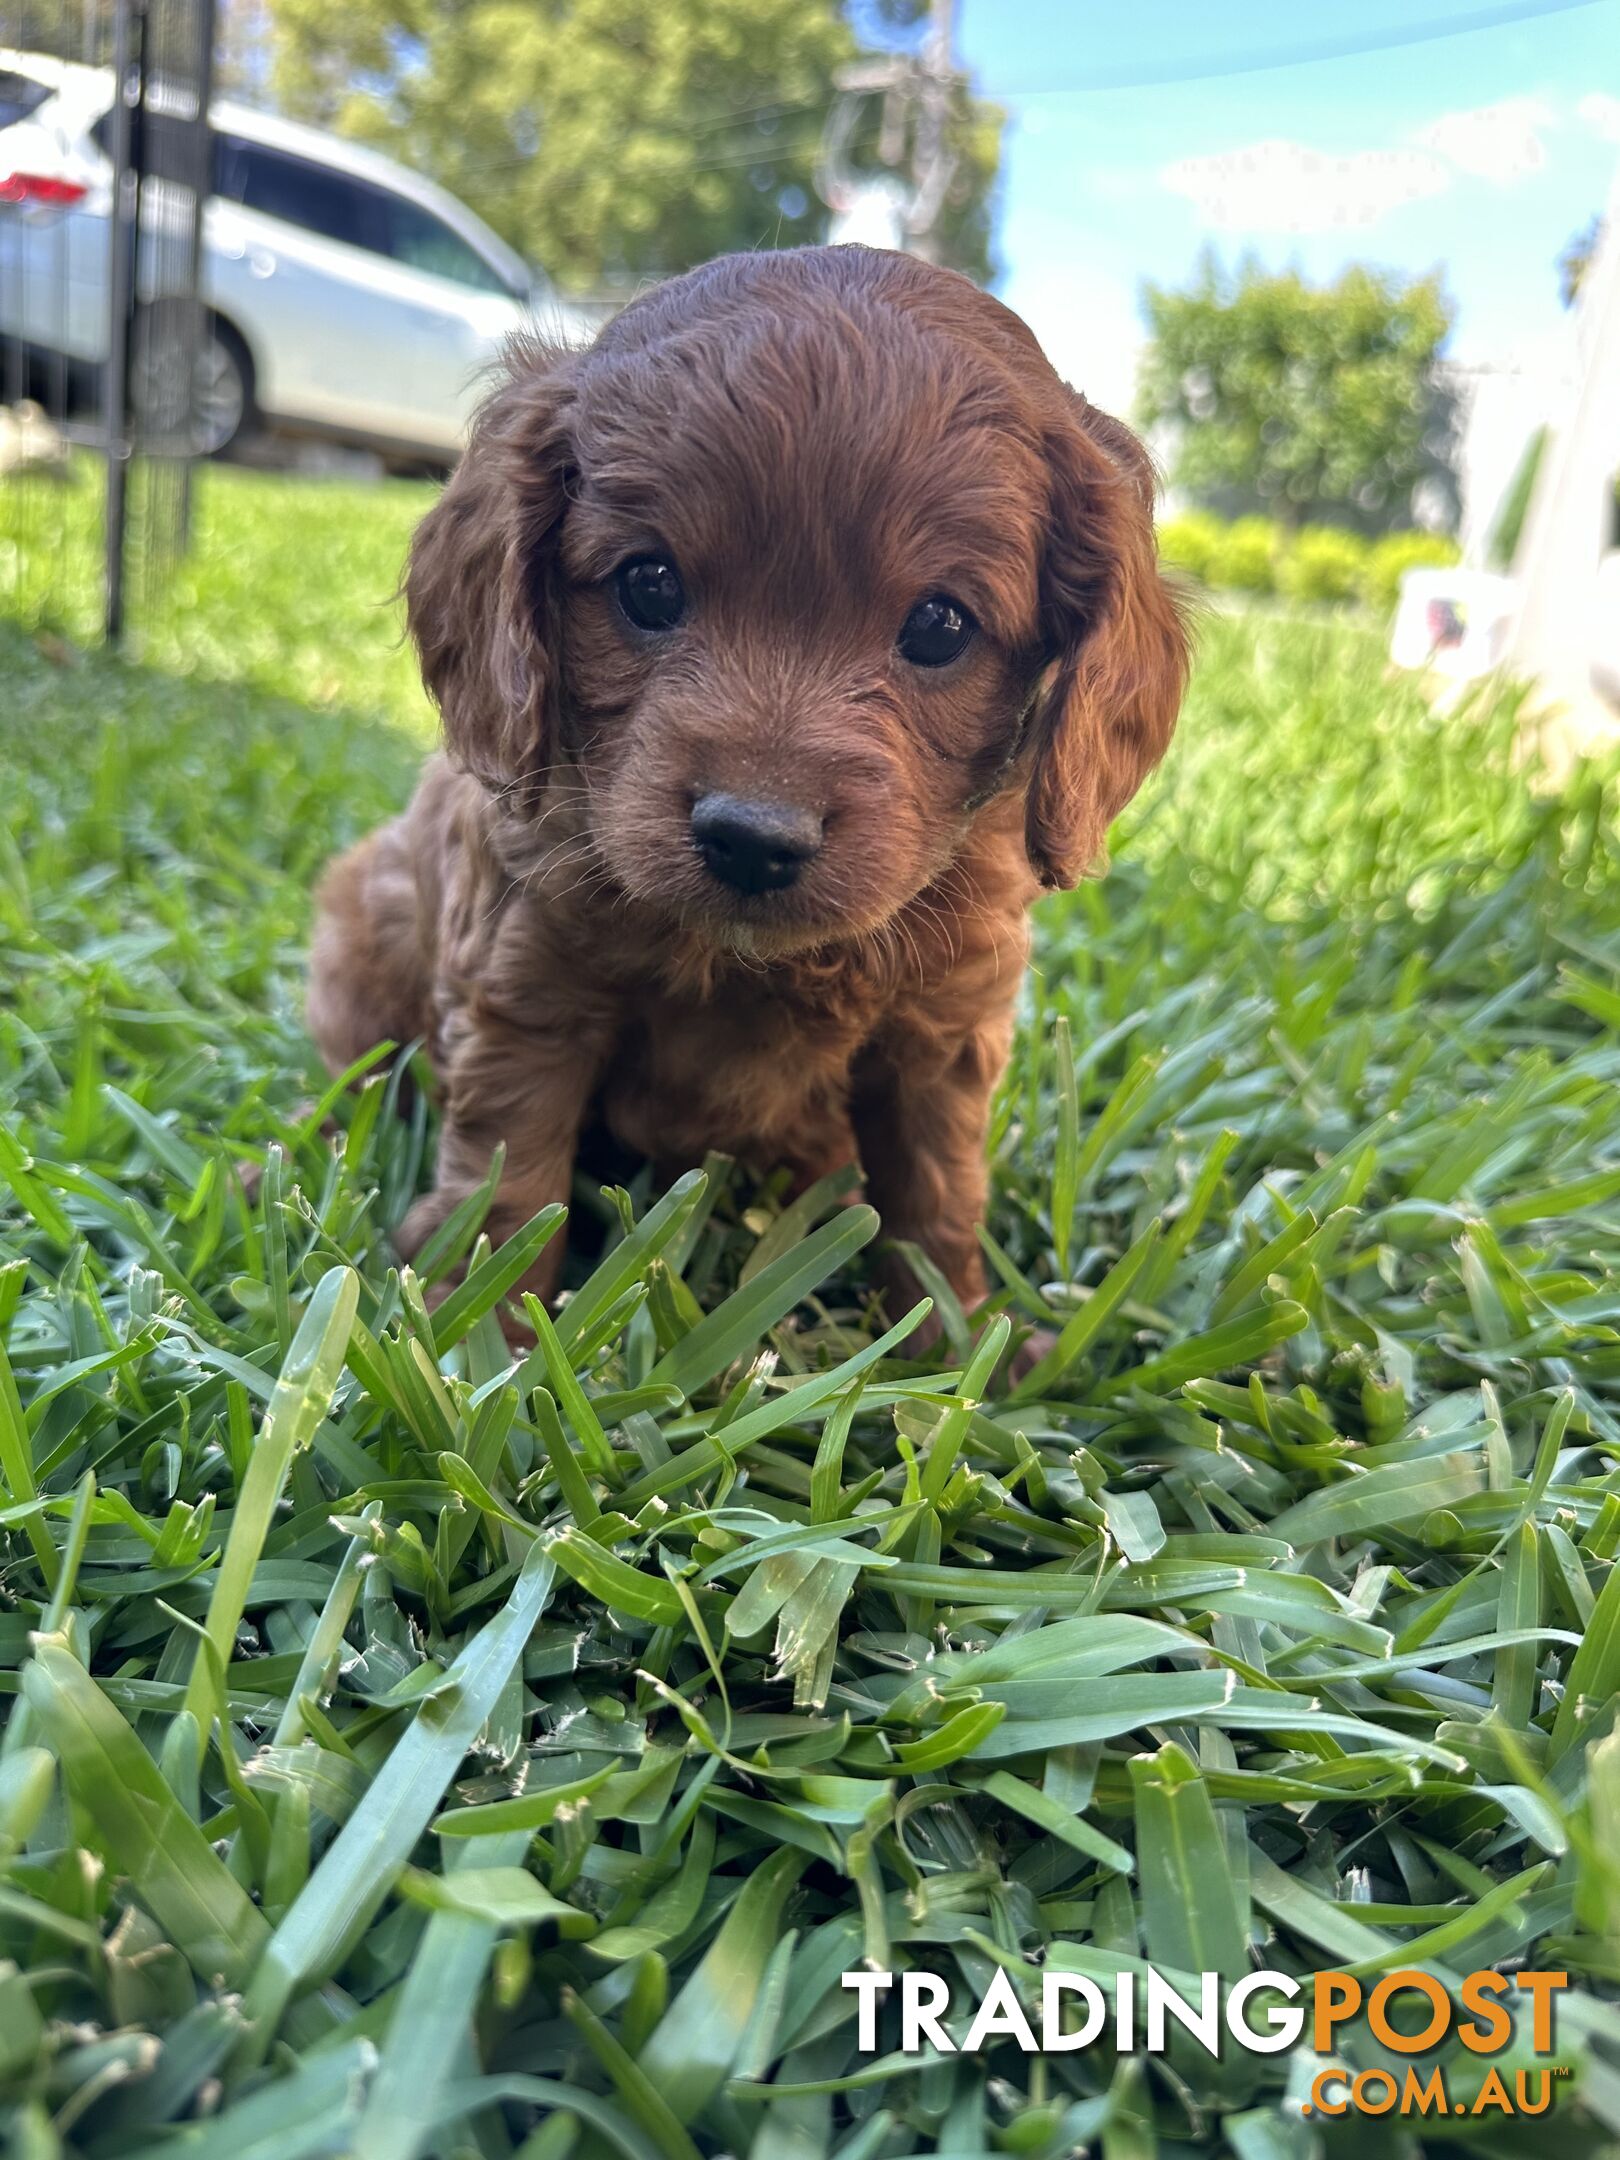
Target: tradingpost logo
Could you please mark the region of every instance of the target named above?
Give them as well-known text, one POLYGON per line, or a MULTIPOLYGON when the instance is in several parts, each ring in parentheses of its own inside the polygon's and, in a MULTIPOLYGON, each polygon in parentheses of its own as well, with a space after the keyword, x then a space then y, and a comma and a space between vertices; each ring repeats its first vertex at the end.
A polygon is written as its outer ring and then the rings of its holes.
POLYGON ((1038 2019, 1033 2023, 1007 1971, 998 1968, 959 2041, 943 2022, 954 2006, 947 1976, 930 1971, 846 1971, 841 1984, 858 1995, 858 2049, 877 2053, 879 2001, 898 1989, 899 2053, 974 2053, 995 2041, 1009 2041, 1026 2053, 1074 2053, 1106 2038, 1117 2053, 1162 2054, 1180 2032, 1215 2057, 1228 2041, 1247 2053, 1275 2054, 1299 2047, 1309 2025, 1310 2047, 1325 2060, 1300 2107, 1303 2115, 1534 2115, 1548 2112, 1563 2067, 1554 2063, 1554 1996, 1569 1983, 1564 1971, 1472 1972, 1460 1981, 1455 2004, 1445 1984, 1417 1967, 1395 1970, 1367 1986, 1352 1972, 1324 1971, 1304 1982, 1281 1972, 1257 1971, 1229 1986, 1214 1971, 1201 1974, 1195 2000, 1153 1967, 1110 1975, 1112 1995, 1092 1976, 1048 1966, 1042 1973, 1038 2019), (1488 2059, 1509 2045, 1526 2005, 1537 2068, 1507 2071, 1488 2063, 1482 2080, 1453 2083, 1441 2066, 1353 2069, 1335 2056, 1341 2028, 1358 2019, 1380 2047, 1401 2058, 1430 2055, 1453 2037, 1470 2055, 1488 2059))

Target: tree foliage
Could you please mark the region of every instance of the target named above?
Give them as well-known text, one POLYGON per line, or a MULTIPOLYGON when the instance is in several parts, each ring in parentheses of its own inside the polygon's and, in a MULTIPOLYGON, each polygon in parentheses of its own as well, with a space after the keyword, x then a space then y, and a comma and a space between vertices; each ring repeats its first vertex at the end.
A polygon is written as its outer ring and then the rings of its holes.
POLYGON ((1174 434, 1173 480, 1191 496, 1226 509, 1262 507, 1289 523, 1324 514, 1367 529, 1407 522, 1418 484, 1440 481, 1450 494, 1450 402, 1436 365, 1453 317, 1437 276, 1406 283, 1361 265, 1351 266, 1332 285, 1313 289, 1295 272, 1272 276, 1250 262, 1229 276, 1207 257, 1188 291, 1147 286, 1145 304, 1151 335, 1140 378, 1139 417, 1174 434))
MULTIPOLYGON (((517 247, 565 285, 677 271, 719 252, 819 239, 827 217, 811 185, 822 127, 834 94, 834 71, 859 49, 838 0, 661 0, 659 7, 632 8, 617 0, 372 0, 272 0, 275 94, 286 109, 388 150, 453 190, 517 247)), ((964 95, 951 118, 959 172, 940 224, 945 258, 973 274, 988 274, 989 200, 998 164, 1001 117, 997 109, 964 95)))

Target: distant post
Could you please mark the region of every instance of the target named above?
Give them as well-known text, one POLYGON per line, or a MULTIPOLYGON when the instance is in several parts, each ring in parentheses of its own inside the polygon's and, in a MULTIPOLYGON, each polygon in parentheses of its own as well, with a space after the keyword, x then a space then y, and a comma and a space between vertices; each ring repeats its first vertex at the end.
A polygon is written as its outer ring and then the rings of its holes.
POLYGON ((1620 175, 1617 170, 1601 235, 1581 285, 1574 312, 1579 377, 1572 408, 1551 431, 1541 459, 1514 567, 1521 598, 1509 640, 1508 663, 1517 672, 1537 678, 1547 704, 1559 708, 1553 735, 1562 758, 1611 742, 1619 722, 1594 680, 1603 602, 1600 569, 1605 550, 1615 547, 1615 482, 1620 453, 1620 175))

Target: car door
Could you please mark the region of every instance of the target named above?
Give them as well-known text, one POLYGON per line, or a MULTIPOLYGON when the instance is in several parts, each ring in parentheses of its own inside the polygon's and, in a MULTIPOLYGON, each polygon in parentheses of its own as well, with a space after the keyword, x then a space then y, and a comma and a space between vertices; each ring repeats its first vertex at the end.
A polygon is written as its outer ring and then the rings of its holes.
POLYGON ((218 191, 208 217, 205 277, 210 302, 242 330, 254 358, 258 402, 266 413, 351 434, 416 445, 418 439, 408 328, 401 316, 395 271, 377 245, 381 235, 374 189, 340 169, 237 135, 221 135, 217 173, 218 191))

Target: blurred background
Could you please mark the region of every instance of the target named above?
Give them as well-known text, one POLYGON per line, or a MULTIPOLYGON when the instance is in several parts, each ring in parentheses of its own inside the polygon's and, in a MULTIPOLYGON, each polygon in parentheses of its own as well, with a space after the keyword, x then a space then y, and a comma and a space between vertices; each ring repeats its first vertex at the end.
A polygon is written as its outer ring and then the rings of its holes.
POLYGON ((43 589, 62 519, 47 490, 30 524, 18 480, 103 458, 102 618, 113 636, 158 595, 191 535, 192 467, 201 457, 347 481, 445 472, 503 337, 527 319, 579 341, 642 286, 723 251, 833 239, 908 248, 985 281, 1027 319, 1066 378, 1144 429, 1166 473, 1164 551, 1210 590, 1391 611, 1417 568, 1391 647, 1401 660, 1468 677, 1514 656, 1597 724, 1620 679, 1614 471, 1620 463, 1620 362, 1606 213, 1620 151, 1620 7, 1612 0, 1432 0, 1299 11, 1276 0, 1159 0, 1130 12, 1058 0, 677 0, 640 12, 603 0, 348 0, 0 0, 0 468, 14 498, 0 576, 43 589))

